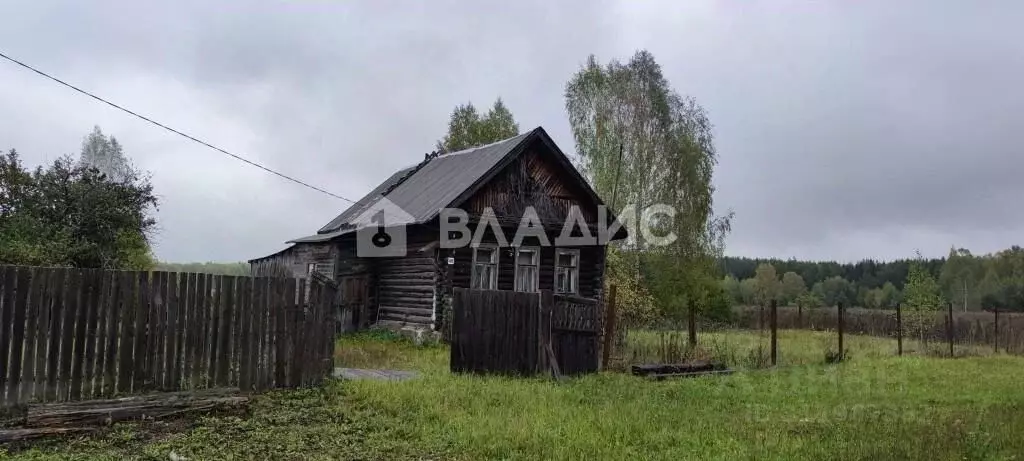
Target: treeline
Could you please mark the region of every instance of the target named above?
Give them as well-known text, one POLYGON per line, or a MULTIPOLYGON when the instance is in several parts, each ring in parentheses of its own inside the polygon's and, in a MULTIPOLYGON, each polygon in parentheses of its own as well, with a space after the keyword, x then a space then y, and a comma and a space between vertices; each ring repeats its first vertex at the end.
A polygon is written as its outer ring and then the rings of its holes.
POLYGON ((159 271, 180 272, 190 272, 237 276, 246 276, 250 275, 250 267, 248 263, 242 262, 230 262, 226 263, 210 262, 200 262, 178 263, 161 262, 156 264, 155 270, 159 271))
POLYGON ((721 284, 735 304, 760 304, 766 302, 770 293, 783 305, 834 305, 839 302, 849 306, 858 306, 868 308, 890 308, 905 298, 904 290, 909 279, 915 278, 911 268, 918 267, 921 273, 917 276, 934 280, 938 297, 942 303, 953 303, 958 310, 1002 309, 1024 311, 1024 249, 1017 246, 991 254, 975 255, 963 248, 952 248, 947 258, 918 258, 880 262, 871 260, 842 264, 830 261, 824 262, 734 257, 722 257, 719 264, 725 276, 721 284))

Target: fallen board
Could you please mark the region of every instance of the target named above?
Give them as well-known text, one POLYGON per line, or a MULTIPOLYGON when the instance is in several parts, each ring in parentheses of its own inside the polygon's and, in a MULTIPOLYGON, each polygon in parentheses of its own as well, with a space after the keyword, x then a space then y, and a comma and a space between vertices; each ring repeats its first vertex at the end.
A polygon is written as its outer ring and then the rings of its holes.
POLYGON ((728 369, 723 370, 714 370, 680 373, 670 373, 646 375, 646 377, 656 380, 662 380, 668 378, 684 378, 704 376, 723 375, 728 375, 734 373, 734 370, 728 369))
POLYGON ((215 389, 192 392, 159 393, 121 398, 50 404, 32 404, 17 408, 21 413, 8 415, 6 423, 16 422, 19 428, 0 430, 0 442, 23 440, 51 435, 85 432, 120 421, 144 419, 157 419, 191 413, 244 408, 250 400, 236 389, 215 389))
POLYGON ((727 369, 725 363, 701 360, 678 364, 654 364, 632 365, 631 370, 633 375, 642 376, 674 374, 715 371, 727 369))

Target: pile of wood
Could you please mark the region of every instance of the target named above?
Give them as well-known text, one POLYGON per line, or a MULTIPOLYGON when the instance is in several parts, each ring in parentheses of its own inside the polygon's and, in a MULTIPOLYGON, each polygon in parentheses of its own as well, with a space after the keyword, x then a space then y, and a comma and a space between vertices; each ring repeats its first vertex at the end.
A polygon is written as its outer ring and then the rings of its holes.
POLYGON ((91 432, 116 422, 130 420, 152 420, 208 412, 244 409, 248 403, 248 397, 244 396, 236 389, 213 389, 189 392, 160 393, 112 399, 50 404, 33 404, 8 409, 0 419, 0 443, 29 439, 53 435, 91 432))
POLYGON ((699 360, 680 364, 653 364, 633 365, 631 369, 633 375, 658 379, 682 377, 691 377, 707 375, 729 374, 734 371, 728 368, 724 363, 704 360, 699 360))

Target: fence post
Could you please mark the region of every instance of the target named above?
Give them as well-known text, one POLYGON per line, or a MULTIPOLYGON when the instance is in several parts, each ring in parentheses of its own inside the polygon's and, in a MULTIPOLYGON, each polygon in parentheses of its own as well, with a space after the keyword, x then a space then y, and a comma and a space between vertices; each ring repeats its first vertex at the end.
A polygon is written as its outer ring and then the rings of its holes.
POLYGON ((771 334, 770 343, 770 349, 771 365, 774 366, 777 364, 777 301, 773 299, 771 300, 770 323, 771 334))
POLYGON ((608 296, 606 304, 604 340, 602 362, 602 369, 607 369, 609 365, 612 350, 614 343, 616 314, 617 316, 616 305, 617 287, 613 282, 609 287, 608 296))
POLYGON ((797 328, 799 329, 803 329, 802 310, 803 303, 801 302, 797 302, 798 312, 798 317, 797 328))
POLYGON ((902 356, 903 350, 903 335, 902 324, 901 307, 901 303, 896 303, 896 321, 897 325, 896 327, 898 351, 898 356, 902 356))
POLYGON ((999 337, 999 311, 998 307, 993 308, 994 314, 994 336, 993 340, 994 348, 994 353, 999 353, 999 345, 998 341, 999 337))
POLYGON ((696 309, 694 303, 691 302, 688 311, 688 343, 691 348, 696 347, 697 343, 696 316, 696 309))
POLYGON ((837 302, 837 320, 838 342, 838 360, 841 361, 844 359, 844 325, 845 321, 844 316, 844 307, 842 302, 837 302))
POLYGON ((953 328, 953 304, 948 302, 947 323, 947 338, 949 346, 949 353, 951 358, 954 357, 953 328))

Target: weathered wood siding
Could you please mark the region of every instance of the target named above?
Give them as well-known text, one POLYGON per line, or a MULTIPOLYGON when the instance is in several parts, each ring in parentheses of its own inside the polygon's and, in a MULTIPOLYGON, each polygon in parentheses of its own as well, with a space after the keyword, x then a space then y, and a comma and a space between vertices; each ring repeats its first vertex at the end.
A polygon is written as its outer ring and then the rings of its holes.
POLYGON ((335 276, 335 264, 337 257, 337 249, 336 244, 329 242, 321 243, 300 243, 273 255, 251 261, 250 263, 253 276, 276 276, 307 277, 308 264, 315 263, 317 272, 326 277, 333 280, 335 276))
POLYGON ((578 205, 587 223, 595 223, 597 219, 596 208, 588 205, 585 193, 576 184, 564 180, 562 171, 549 156, 541 155, 537 150, 530 150, 512 162, 466 202, 465 210, 471 214, 481 214, 486 207, 491 207, 499 218, 509 218, 518 222, 528 206, 533 206, 542 221, 547 222, 563 223, 573 205, 578 205))
POLYGON ((407 229, 407 256, 399 258, 366 258, 373 268, 377 307, 376 321, 433 327, 435 318, 435 298, 439 282, 437 275, 439 263, 435 247, 437 238, 436 227, 422 226, 414 226, 407 229))

